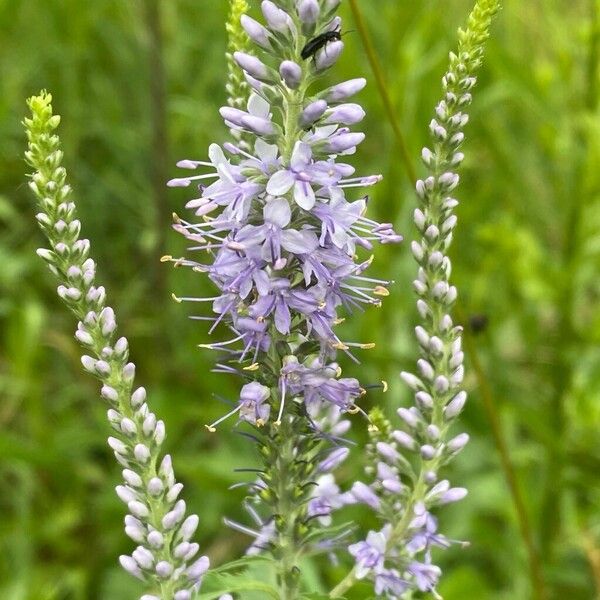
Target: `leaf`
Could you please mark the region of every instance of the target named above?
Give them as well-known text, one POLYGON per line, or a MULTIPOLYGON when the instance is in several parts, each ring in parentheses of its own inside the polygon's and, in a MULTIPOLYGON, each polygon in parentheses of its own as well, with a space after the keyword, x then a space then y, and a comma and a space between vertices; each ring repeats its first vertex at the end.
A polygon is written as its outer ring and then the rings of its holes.
POLYGON ((202 591, 195 600, 216 600, 223 594, 243 593, 239 600, 265 600, 269 598, 279 600, 279 593, 275 585, 276 580, 273 561, 265 557, 246 557, 222 566, 219 572, 212 570, 205 576, 202 591), (230 573, 229 571, 241 568, 246 567, 238 573, 230 573), (251 592, 261 592, 255 595, 251 592))

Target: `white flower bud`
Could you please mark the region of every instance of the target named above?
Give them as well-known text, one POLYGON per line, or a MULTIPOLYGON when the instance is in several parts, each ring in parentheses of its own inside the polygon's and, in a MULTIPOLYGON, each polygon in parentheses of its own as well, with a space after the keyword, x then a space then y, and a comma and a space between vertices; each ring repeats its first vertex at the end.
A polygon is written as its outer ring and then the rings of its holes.
POLYGON ((145 445, 140 443, 134 447, 134 455, 136 460, 142 464, 147 463, 151 456, 149 448, 145 445))
POLYGON ((164 538, 163 534, 158 531, 153 531, 148 534, 147 540, 148 538, 148 544, 154 548, 161 548, 164 544, 164 538))
POLYGON ((145 402, 146 398, 146 391, 144 387, 140 387, 135 390, 131 396, 131 404, 134 409, 138 407, 145 402))
POLYGON ((164 485, 161 479, 157 477, 153 477, 148 483, 147 487, 148 493, 152 496, 157 497, 162 493, 164 489, 164 485))
POLYGON ((122 473, 123 477, 127 484, 133 487, 141 487, 143 483, 140 475, 130 469, 124 469, 122 473))
POLYGON ((133 500, 128 503, 128 508, 131 514, 139 518, 147 518, 150 514, 147 506, 141 502, 137 500, 133 500))

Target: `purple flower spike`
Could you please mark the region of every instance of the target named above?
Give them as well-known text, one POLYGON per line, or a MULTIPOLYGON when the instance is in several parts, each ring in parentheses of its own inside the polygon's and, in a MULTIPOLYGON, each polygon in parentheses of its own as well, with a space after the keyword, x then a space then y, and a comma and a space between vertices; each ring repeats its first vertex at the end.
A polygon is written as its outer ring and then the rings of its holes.
MULTIPOLYGON (((379 223, 366 216, 367 200, 363 189, 381 181, 381 175, 356 175, 354 167, 341 161, 339 155, 353 153, 365 135, 349 129, 365 115, 359 105, 343 101, 364 87, 364 79, 352 80, 317 93, 310 92, 324 70, 333 65, 343 49, 342 41, 329 41, 308 60, 305 49, 318 33, 341 32, 341 19, 334 14, 336 0, 262 1, 266 26, 244 14, 239 22, 257 47, 257 56, 239 51, 233 54, 251 89, 246 109, 240 101, 220 112, 232 135, 230 142, 209 147, 209 162, 183 160, 180 167, 198 171, 169 183, 173 186, 188 186, 197 191, 185 206, 202 218, 188 221, 178 217, 173 228, 187 238, 189 255, 174 262, 208 276, 216 290, 205 297, 173 297, 179 301, 212 308, 211 315, 193 317, 208 323, 208 332, 225 331, 227 338, 201 345, 222 355, 215 371, 256 379, 242 387, 238 404, 228 413, 207 427, 211 431, 232 415, 258 428, 268 423, 268 436, 284 430, 299 436, 315 436, 317 451, 302 469, 292 470, 305 480, 294 484, 313 493, 296 513, 303 523, 330 524, 332 512, 347 503, 364 503, 379 511, 381 502, 375 490, 400 498, 405 488, 398 476, 399 466, 378 467, 381 478, 370 487, 358 482, 348 493, 340 493, 332 473, 346 458, 350 450, 342 445, 350 424, 344 413, 364 412, 357 404, 366 391, 354 377, 343 377, 335 356, 339 350, 355 361, 354 351, 372 348, 372 342, 344 342, 336 332, 342 316, 380 304, 392 282, 367 276, 373 245, 401 241, 390 223, 379 223)), ((256 529, 244 528, 256 539, 249 552, 257 553, 281 542, 278 520, 272 518, 280 509, 265 494, 259 512, 268 513, 266 521, 259 517, 256 529)), ((398 589, 392 570, 381 574, 377 585, 386 590, 398 589)), ((335 540, 316 541, 319 548, 333 547, 335 540)), ((268 486, 266 478, 254 486, 268 486)))

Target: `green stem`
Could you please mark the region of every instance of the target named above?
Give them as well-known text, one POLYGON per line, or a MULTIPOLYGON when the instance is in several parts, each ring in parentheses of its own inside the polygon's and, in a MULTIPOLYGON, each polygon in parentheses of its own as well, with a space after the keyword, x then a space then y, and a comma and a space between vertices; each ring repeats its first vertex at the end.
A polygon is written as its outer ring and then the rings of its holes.
POLYGON ((299 526, 303 516, 296 497, 297 485, 294 479, 295 448, 298 438, 298 433, 293 426, 296 417, 288 414, 283 417, 281 425, 273 425, 274 431, 270 437, 273 441, 272 448, 274 463, 271 470, 273 479, 272 484, 276 499, 274 507, 274 516, 278 534, 277 546, 275 553, 278 560, 278 580, 281 600, 295 600, 299 593, 299 570, 297 564, 300 552, 299 545, 299 526))

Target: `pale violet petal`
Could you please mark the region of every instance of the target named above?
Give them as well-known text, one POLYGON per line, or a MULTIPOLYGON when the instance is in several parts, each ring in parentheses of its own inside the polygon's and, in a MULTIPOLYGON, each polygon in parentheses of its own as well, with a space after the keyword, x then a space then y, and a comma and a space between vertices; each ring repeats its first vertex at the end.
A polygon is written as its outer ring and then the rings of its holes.
POLYGON ((299 206, 305 210, 309 210, 312 209, 315 203, 315 193, 310 183, 303 181, 296 181, 294 188, 294 199, 299 206))
POLYGON ((270 112, 270 106, 268 102, 258 95, 254 93, 252 93, 249 98, 248 103, 248 111, 251 115, 265 118, 269 118, 270 112))
POLYGON ((295 145, 290 161, 290 165, 293 170, 300 170, 306 167, 310 163, 312 156, 312 152, 311 148, 308 144, 304 142, 298 141, 295 145))
POLYGON ((295 178, 291 172, 287 170, 282 170, 273 174, 267 183, 266 190, 268 194, 280 196, 286 193, 291 189, 295 182, 295 178))
POLYGON ((285 198, 275 198, 265 204, 263 211, 265 221, 274 224, 281 228, 285 227, 290 223, 291 217, 291 209, 288 202, 285 198))

